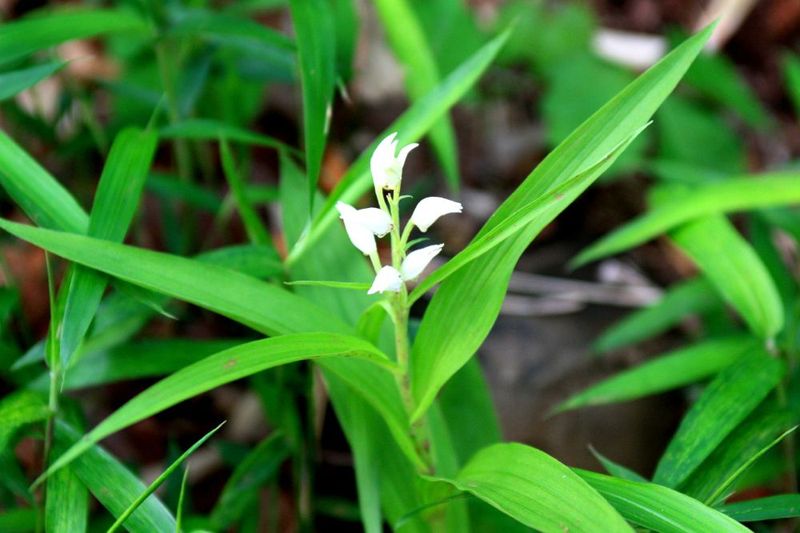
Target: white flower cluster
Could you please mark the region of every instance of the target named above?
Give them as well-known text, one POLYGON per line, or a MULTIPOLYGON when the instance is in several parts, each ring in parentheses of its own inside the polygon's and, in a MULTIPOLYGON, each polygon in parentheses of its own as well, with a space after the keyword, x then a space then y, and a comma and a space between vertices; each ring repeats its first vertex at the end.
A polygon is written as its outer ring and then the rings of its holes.
POLYGON ((403 166, 409 153, 418 144, 409 144, 398 150, 397 134, 393 133, 380 142, 371 157, 370 166, 377 199, 380 208, 357 209, 343 202, 337 202, 336 206, 352 244, 371 260, 377 274, 367 294, 401 291, 405 282, 416 279, 431 261, 443 248, 442 244, 431 245, 406 254, 405 249, 411 231, 415 227, 424 232, 443 215, 462 212, 462 207, 460 203, 439 197, 426 197, 418 203, 401 235, 399 228, 398 208, 403 166), (382 266, 378 257, 375 237, 383 237, 391 233, 393 265, 382 266), (389 192, 387 205, 385 190, 389 192))

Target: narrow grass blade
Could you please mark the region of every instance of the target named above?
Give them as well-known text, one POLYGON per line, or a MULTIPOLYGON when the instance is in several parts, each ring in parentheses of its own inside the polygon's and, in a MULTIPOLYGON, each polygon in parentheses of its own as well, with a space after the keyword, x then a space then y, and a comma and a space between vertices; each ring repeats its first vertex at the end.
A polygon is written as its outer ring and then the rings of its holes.
MULTIPOLYGON (((411 419, 418 420, 433 400, 441 387, 475 352, 482 343, 498 316, 511 274, 518 259, 552 217, 537 218, 514 236, 460 270, 442 283, 430 303, 420 326, 412 354, 412 385, 416 407, 411 419)), ((497 210, 483 227, 475 239, 480 239, 528 204, 551 192, 587 167, 599 161, 648 123, 656 110, 677 84, 710 35, 709 28, 685 42, 632 83, 579 127, 541 162, 525 180, 497 210)))
POLYGON ((572 266, 579 266, 639 245, 681 224, 706 215, 725 213, 791 204, 800 202, 800 182, 797 172, 785 171, 750 177, 741 177, 700 185, 691 189, 691 193, 660 204, 643 215, 604 237, 581 252, 572 262, 572 266))
POLYGON ((784 365, 778 360, 768 355, 762 350, 756 350, 721 371, 705 390, 683 419, 678 429, 660 460, 653 478, 654 482, 671 487, 676 487, 686 480, 732 431, 757 407, 779 382, 784 373, 784 365))
POLYGON ((66 66, 67 62, 63 61, 54 61, 34 66, 0 74, 0 102, 4 101, 33 86, 56 73, 66 66))
POLYGON ((65 467, 52 475, 47 481, 45 509, 45 531, 49 533, 72 532, 86 531, 88 519, 89 503, 89 494, 87 489, 73 471, 71 467, 65 467))
POLYGON ((188 465, 184 470, 181 482, 181 486, 176 511, 176 533, 182 533, 183 518, 183 514, 185 506, 185 500, 189 470, 188 465))
POLYGON ((714 375, 746 354, 759 349, 760 341, 752 337, 743 335, 730 338, 705 341, 699 344, 677 350, 648 361, 635 368, 621 372, 573 396, 557 406, 555 412, 561 412, 581 407, 626 401, 666 391, 700 381, 714 375))
POLYGON ((713 287, 705 278, 699 277, 675 285, 666 290, 661 299, 653 305, 634 312, 604 332, 595 342, 593 347, 597 351, 603 353, 618 349, 656 336, 679 324, 681 320, 690 315, 704 313, 722 304, 713 287))
POLYGON ((37 13, 37 16, 30 16, 20 20, 4 23, 0 29, 0 64, 7 62, 70 40, 86 38, 104 34, 124 32, 147 32, 147 24, 132 11, 121 9, 64 9, 37 13))
POLYGON ((145 500, 156 491, 171 474, 193 453, 201 446, 225 424, 224 420, 223 422, 210 431, 182 454, 139 495, 117 518, 117 519, 108 530, 108 533, 116 531, 145 500))
MULTIPOLYGON (((427 39, 410 3, 406 0, 376 0, 375 5, 390 44, 395 55, 404 68, 405 72, 404 80, 410 99, 416 102, 436 87, 440 79, 437 65, 427 39)), ((457 191, 459 187, 458 158, 455 134, 449 117, 446 113, 442 118, 431 127, 429 137, 442 167, 451 190, 457 191)))
POLYGON ((796 494, 785 494, 732 503, 722 506, 718 510, 734 519, 743 522, 755 522, 769 520, 774 520, 800 517, 800 495, 796 494))
POLYGON ((159 130, 160 137, 166 139, 185 139, 214 141, 221 138, 234 142, 250 145, 267 147, 279 150, 284 150, 301 155, 299 151, 272 137, 258 133, 229 124, 211 119, 188 119, 183 121, 165 126, 159 130))
POLYGON ((259 217, 246 193, 246 183, 238 169, 229 145, 224 138, 220 138, 219 146, 222 165, 226 179, 236 203, 238 211, 243 223, 249 239, 254 245, 271 245, 271 239, 268 231, 259 217))
POLYGON ((51 175, 32 158, 4 132, 0 130, 0 183, 17 205, 38 225, 52 229, 59 229, 76 233, 86 233, 89 225, 89 217, 69 192, 51 175))
MULTIPOLYGON (((70 467, 75 474, 101 504, 115 517, 124 512, 131 501, 144 491, 146 487, 131 472, 109 453, 99 446, 90 446, 84 455, 73 462, 70 467)), ((130 533, 174 533, 176 525, 173 516, 155 495, 151 495, 129 518, 124 526, 130 533)), ((64 423, 57 423, 55 435, 58 448, 64 449, 79 442, 80 434, 64 423)))
POLYGON ((290 0, 289 4, 296 36, 303 98, 303 118, 309 205, 311 205, 316 194, 318 181, 332 107, 332 103, 335 81, 335 38, 331 5, 325 0, 290 0))
POLYGON ((594 447, 590 446, 590 451, 601 464, 608 473, 617 478, 637 482, 647 482, 647 479, 634 471, 609 459, 596 450, 594 447))
MULTIPOLYGON (((138 208, 145 181, 155 153, 157 138, 154 133, 131 128, 122 131, 115 139, 99 181, 89 222, 88 234, 95 238, 118 242, 123 240, 138 208)), ((61 334, 61 360, 64 368, 68 368, 69 359, 82 340, 91 323, 107 285, 107 279, 95 271, 75 265, 68 291, 61 334)))
POLYGON ((537 449, 516 443, 490 445, 476 454, 454 479, 436 478, 474 495, 527 526, 545 532, 633 531, 606 500, 577 475, 553 458, 537 449))
POLYGON ((765 266, 752 247, 723 215, 707 216, 688 223, 671 232, 671 238, 698 266, 726 301, 736 309, 754 333, 764 339, 771 339, 782 329, 784 321, 783 305, 775 284, 765 266))
POLYGON ((577 474, 607 500, 629 521, 646 529, 666 533, 684 533, 692 531, 737 532, 748 532, 749 530, 734 520, 722 513, 704 505, 698 501, 671 489, 651 483, 644 483, 621 479, 574 468, 577 474))
POLYGON ((323 333, 308 333, 282 336, 246 343, 207 357, 167 377, 133 398, 98 425, 52 464, 42 478, 71 462, 101 439, 184 400, 225 384, 273 367, 308 359, 317 359, 329 357, 360 358, 391 369, 394 364, 372 345, 354 337, 323 333))

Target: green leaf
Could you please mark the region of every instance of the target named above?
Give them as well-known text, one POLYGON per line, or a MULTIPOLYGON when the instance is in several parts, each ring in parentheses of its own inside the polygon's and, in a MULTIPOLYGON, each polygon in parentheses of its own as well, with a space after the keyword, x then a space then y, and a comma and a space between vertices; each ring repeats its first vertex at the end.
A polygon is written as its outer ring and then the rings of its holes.
POLYGON ((89 225, 89 217, 68 191, 4 132, 0 130, 0 183, 9 195, 32 220, 41 226, 78 233, 86 233, 89 225))
POLYGON ((286 150, 293 153, 299 153, 297 150, 274 138, 229 124, 211 119, 188 119, 180 122, 165 126, 159 130, 160 137, 164 139, 186 139, 215 141, 221 138, 234 142, 250 145, 261 146, 282 150, 286 150))
MULTIPOLYGON (((145 490, 145 486, 124 466, 102 448, 95 445, 88 448, 85 453, 71 464, 70 468, 101 504, 115 517, 120 515, 135 498, 145 490)), ((175 533, 175 521, 170 512, 155 495, 150 495, 129 518, 124 526, 130 533, 175 533)), ((57 449, 64 449, 79 441, 79 433, 60 421, 56 426, 55 439, 57 449)))
POLYGON ((303 120, 306 169, 308 180, 309 201, 311 206, 316 192, 332 105, 333 92, 335 83, 335 37, 330 3, 325 0, 290 0, 290 9, 296 37, 300 70, 303 99, 303 120))
POLYGON ((760 175, 756 177, 741 177, 700 185, 691 189, 689 193, 663 202, 643 215, 599 240, 580 253, 572 262, 573 266, 578 266, 619 252, 643 243, 685 222, 707 215, 731 212, 796 203, 800 200, 800 181, 797 173, 788 171, 760 175))
POLYGON ((693 314, 701 314, 720 305, 721 303, 712 286, 706 279, 699 277, 673 285, 667 289, 659 301, 650 306, 634 312, 604 332, 594 343, 594 349, 599 352, 607 352, 651 338, 668 330, 676 325, 687 316, 693 314))
POLYGON ((249 239, 255 245, 269 245, 272 241, 270 235, 246 194, 246 184, 238 169, 228 144, 224 138, 220 138, 219 147, 221 160, 224 173, 237 207, 249 239))
POLYGON ((506 31, 488 43, 444 79, 437 87, 415 103, 400 117, 391 124, 359 157, 350 167, 348 171, 328 197, 322 209, 316 214, 310 231, 293 249, 287 261, 291 265, 307 253, 337 219, 335 205, 338 200, 353 204, 361 195, 373 188, 369 167, 369 160, 373 151, 382 138, 394 131, 398 133, 397 140, 400 145, 411 143, 423 136, 475 83, 492 62, 508 37, 510 32, 506 31))
POLYGON ((69 466, 57 472, 47 480, 47 484, 45 508, 45 531, 54 533, 86 531, 89 506, 88 490, 69 466))
POLYGON ((736 230, 730 222, 721 214, 702 218, 688 223, 671 232, 671 238, 697 265, 726 301, 732 305, 742 316, 754 334, 766 339, 773 338, 783 327, 784 320, 783 305, 776 287, 765 266, 752 247, 736 230))
POLYGON ((316 286, 343 289, 365 291, 370 288, 370 283, 365 283, 338 281, 307 280, 299 280, 297 281, 293 281, 283 282, 287 285, 292 286, 316 286))
POLYGON ((349 328, 339 320, 311 303, 280 288, 232 270, 190 259, 72 234, 37 228, 0 219, 0 227, 15 235, 65 258, 106 273, 139 286, 196 304, 267 334, 277 334, 313 330, 348 332, 349 328))
MULTIPOLYGON (((101 439, 182 401, 222 385, 270 368, 303 360, 333 357, 363 359, 391 369, 394 364, 372 345, 354 337, 325 333, 308 333, 281 336, 245 343, 212 355, 184 368, 155 384, 132 399, 99 424, 53 463, 43 476, 48 475, 72 461, 101 439)), ((365 388, 374 384, 364 383, 365 388)))
POLYGON ((728 504, 720 507, 719 510, 734 519, 743 522, 751 522, 800 517, 800 495, 796 494, 784 494, 728 504))
POLYGON ((5 63, 43 49, 51 47, 70 40, 86 38, 104 34, 124 32, 146 32, 147 27, 144 21, 131 11, 122 9, 64 9, 60 10, 37 12, 35 16, 29 16, 23 19, 4 23, 0 29, 0 64, 5 63))
MULTIPOLYGON (((438 69, 427 39, 414 12, 407 0, 377 0, 375 6, 379 17, 386 32, 388 41, 395 55, 404 68, 404 79, 410 100, 414 102, 422 98, 436 87, 440 80, 438 69)), ((431 127, 429 135, 432 145, 443 168, 451 190, 457 191, 459 186, 458 167, 458 158, 455 134, 450 118, 446 115, 431 127)))
POLYGON ((108 528, 108 533, 115 531, 139 508, 149 496, 153 494, 174 471, 193 453, 201 446, 226 423, 224 421, 207 433, 200 439, 182 454, 147 487, 117 518, 117 520, 108 528))
POLYGON ((720 532, 748 532, 749 530, 729 517, 687 496, 663 486, 621 479, 579 469, 573 469, 578 475, 605 498, 629 521, 650 530, 666 533, 684 533, 697 531, 720 532))
POLYGON ((600 405, 630 400, 666 391, 700 381, 715 374, 744 355, 758 349, 760 342, 749 336, 737 336, 730 338, 710 340, 696 345, 674 351, 648 361, 635 368, 619 373, 571 397, 556 408, 556 413, 591 405, 600 405))
MULTIPOLYGON (((423 318, 412 353, 412 386, 417 405, 412 419, 421 417, 443 384, 473 355, 485 338, 499 313, 509 279, 517 260, 552 217, 541 217, 488 253, 475 260, 442 283, 430 303, 423 318)), ((710 34, 710 28, 690 39, 641 76, 590 118, 540 163, 517 190, 502 204, 481 230, 476 239, 488 233, 527 204, 552 191, 587 167, 596 163, 645 125, 660 104, 673 89, 710 34)))
POLYGON ((761 402, 779 382, 784 372, 784 365, 759 348, 721 371, 705 390, 683 419, 657 466, 653 480, 657 483, 671 487, 676 487, 686 480, 717 447, 761 402))
POLYGON ((67 65, 67 61, 53 61, 30 67, 0 74, 0 101, 4 101, 33 86, 45 79, 58 72, 67 65))
POLYGON ((783 67, 787 90, 789 97, 794 105, 795 113, 800 115, 800 59, 794 54, 787 53, 784 57, 783 67))
POLYGON ((222 200, 217 194, 193 183, 182 182, 179 177, 157 173, 151 173, 148 177, 146 184, 146 189, 160 199, 171 200, 178 200, 199 210, 202 210, 214 214, 218 212, 222 206, 222 200))
POLYGON ((594 490, 568 468, 548 455, 534 448, 515 443, 504 443, 490 446, 478 452, 457 475, 454 479, 438 479, 452 484, 461 490, 472 494, 526 525, 544 532, 632 531, 620 515, 594 490))
POLYGON ((31 423, 44 421, 51 413, 46 402, 39 394, 22 389, 7 395, 0 400, 0 419, 2 423, 0 427, 0 451, 5 450, 17 429, 31 423))
MULTIPOLYGON (((134 217, 155 152, 157 140, 155 133, 130 128, 123 131, 115 138, 99 181, 89 222, 88 235, 95 238, 118 242, 123 240, 134 217)), ((61 360, 64 367, 68 366, 69 359, 85 335, 98 308, 107 284, 106 278, 95 271, 75 265, 68 292, 61 333, 61 360)))
POLYGON ((606 471, 614 477, 630 481, 641 482, 647 482, 647 479, 634 471, 607 458, 591 446, 590 447, 590 451, 601 464, 606 471))

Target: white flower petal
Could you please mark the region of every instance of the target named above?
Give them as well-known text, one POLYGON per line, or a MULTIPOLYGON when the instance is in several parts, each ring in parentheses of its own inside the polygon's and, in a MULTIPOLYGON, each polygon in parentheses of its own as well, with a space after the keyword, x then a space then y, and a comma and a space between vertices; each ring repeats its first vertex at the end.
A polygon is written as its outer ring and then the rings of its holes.
POLYGON ((420 201, 417 205, 410 219, 413 224, 419 228, 422 232, 426 232, 431 225, 443 215, 462 212, 462 205, 458 202, 439 197, 427 197, 420 201))
POLYGON ((373 283, 368 292, 368 294, 382 293, 386 291, 393 292, 400 292, 403 282, 399 271, 388 265, 381 268, 381 270, 377 273, 373 283))
POLYGON ((397 134, 396 132, 391 134, 381 141, 373 153, 370 160, 370 167, 375 187, 381 190, 386 189, 394 190, 400 187, 402 176, 402 169, 408 154, 417 144, 410 144, 404 147, 397 154, 398 144, 395 139, 397 134))
POLYGON ((403 279, 407 281, 415 279, 422 273, 429 264, 433 258, 439 254, 443 248, 443 244, 437 244, 428 246, 414 251, 408 254, 401 266, 401 272, 403 279))
POLYGON ((377 248, 373 232, 360 222, 358 211, 354 207, 342 202, 337 202, 336 207, 340 214, 340 218, 343 220, 347 234, 352 244, 366 256, 377 251, 377 248))
POLYGON ((355 211, 355 218, 360 224, 368 229, 374 234, 379 237, 383 237, 393 229, 393 223, 390 215, 384 211, 378 208, 371 207, 355 211))

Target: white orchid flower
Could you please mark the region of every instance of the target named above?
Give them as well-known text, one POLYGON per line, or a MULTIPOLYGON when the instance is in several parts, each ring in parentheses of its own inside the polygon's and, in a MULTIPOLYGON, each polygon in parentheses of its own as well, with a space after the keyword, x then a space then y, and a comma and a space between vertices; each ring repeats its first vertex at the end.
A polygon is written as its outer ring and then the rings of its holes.
POLYGON ((405 161, 410 151, 417 147, 417 143, 408 144, 398 151, 398 144, 395 139, 397 134, 396 132, 391 134, 381 141, 374 151, 370 161, 370 167, 375 187, 379 190, 388 189, 393 191, 399 189, 402 179, 402 172, 405 161))
POLYGON ((405 281, 416 279, 422 273, 432 260, 436 256, 441 252, 444 244, 435 244, 414 251, 408 254, 406 258, 402 261, 401 270, 402 277, 405 281))
POLYGON ((352 244, 365 255, 375 254, 377 250, 374 232, 362 222, 362 217, 358 213, 357 209, 343 202, 337 202, 336 207, 344 223, 347 234, 352 244))
POLYGON ((378 208, 371 207, 354 211, 357 222, 368 229, 378 237, 382 237, 389 233, 393 228, 392 220, 390 215, 384 211, 378 208))
POLYGON ((412 214, 410 221, 423 232, 426 232, 431 225, 442 216, 453 213, 462 213, 462 205, 458 202, 439 197, 427 197, 420 201, 415 208, 412 214))
POLYGON ((388 265, 382 267, 378 272, 368 292, 368 294, 382 293, 386 291, 393 292, 399 292, 403 284, 400 272, 393 267, 388 265))

